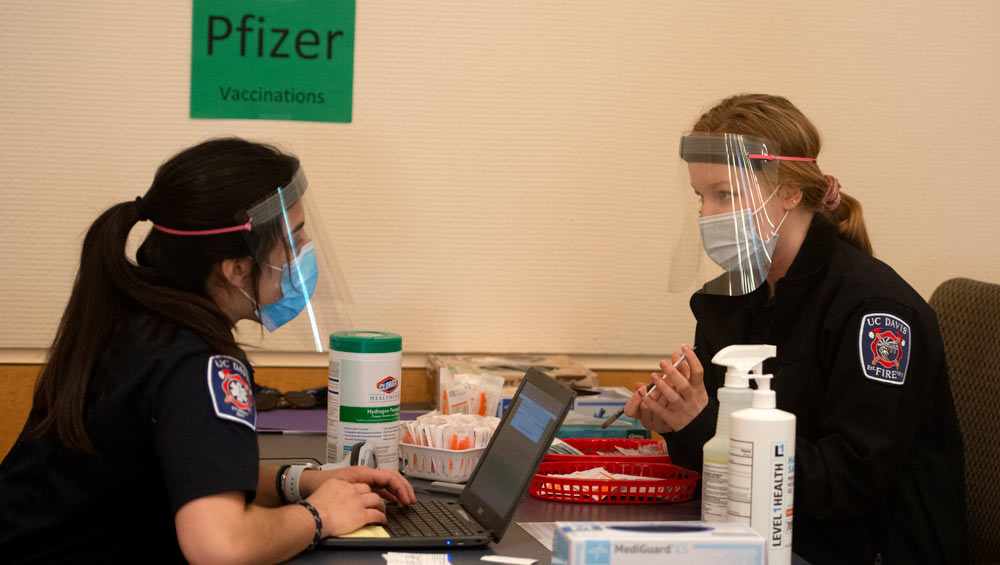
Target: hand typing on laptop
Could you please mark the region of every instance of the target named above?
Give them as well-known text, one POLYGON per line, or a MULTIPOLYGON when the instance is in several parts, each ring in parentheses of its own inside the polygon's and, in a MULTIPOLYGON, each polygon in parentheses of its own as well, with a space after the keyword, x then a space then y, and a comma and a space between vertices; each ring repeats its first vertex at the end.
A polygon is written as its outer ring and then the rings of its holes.
POLYGON ((382 524, 386 522, 384 501, 378 494, 374 493, 368 485, 361 483, 351 483, 336 479, 331 479, 322 483, 316 491, 306 500, 316 508, 322 519, 322 535, 326 536, 350 533, 367 524, 382 524))
POLYGON ((362 466, 354 466, 325 471, 311 470, 304 471, 300 488, 303 496, 308 497, 324 482, 330 479, 337 479, 355 484, 369 485, 371 491, 390 501, 397 502, 407 505, 416 501, 414 490, 410 483, 397 472, 393 471, 362 466))
POLYGON ((310 470, 302 473, 301 493, 319 512, 322 518, 324 536, 337 535, 352 532, 367 524, 385 524, 385 500, 408 505, 417 501, 412 487, 398 472, 359 466, 324 471, 310 470))

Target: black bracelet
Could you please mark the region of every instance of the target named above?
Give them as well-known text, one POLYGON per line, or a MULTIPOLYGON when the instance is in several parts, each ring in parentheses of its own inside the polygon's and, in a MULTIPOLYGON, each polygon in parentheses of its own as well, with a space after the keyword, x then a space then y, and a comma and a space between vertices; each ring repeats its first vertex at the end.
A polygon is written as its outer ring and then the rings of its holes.
POLYGON ((275 484, 278 497, 281 505, 285 505, 289 502, 285 496, 283 486, 283 476, 287 470, 292 465, 284 464, 278 468, 275 479, 275 484))
POLYGON ((305 551, 311 551, 317 547, 322 537, 322 520, 319 513, 315 507, 305 500, 299 500, 296 504, 303 506, 312 513, 315 522, 316 528, 312 543, 307 547, 305 551))

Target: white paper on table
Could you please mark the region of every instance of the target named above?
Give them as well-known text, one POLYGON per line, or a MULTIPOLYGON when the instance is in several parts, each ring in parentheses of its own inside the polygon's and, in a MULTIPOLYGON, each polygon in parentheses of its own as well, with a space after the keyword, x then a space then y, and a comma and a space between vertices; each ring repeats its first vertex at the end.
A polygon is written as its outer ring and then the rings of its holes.
POLYGON ((448 558, 448 554, 423 554, 395 552, 389 552, 382 555, 385 560, 387 565, 450 565, 448 558))
POLYGON ((481 557, 481 561, 504 564, 507 565, 533 565, 538 562, 536 559, 507 556, 493 555, 486 555, 481 557))

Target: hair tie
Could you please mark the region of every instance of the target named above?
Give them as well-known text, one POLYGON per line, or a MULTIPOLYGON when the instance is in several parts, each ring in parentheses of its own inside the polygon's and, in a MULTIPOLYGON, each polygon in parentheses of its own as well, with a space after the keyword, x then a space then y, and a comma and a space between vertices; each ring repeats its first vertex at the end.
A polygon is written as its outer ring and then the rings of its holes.
POLYGON ((145 204, 141 196, 137 196, 134 202, 134 207, 136 211, 137 215, 137 221, 141 222, 148 220, 148 212, 146 208, 145 204))
POLYGON ((831 212, 837 209, 841 200, 840 194, 841 186, 838 180, 833 175, 824 175, 827 182, 827 186, 822 203, 826 211, 831 212))

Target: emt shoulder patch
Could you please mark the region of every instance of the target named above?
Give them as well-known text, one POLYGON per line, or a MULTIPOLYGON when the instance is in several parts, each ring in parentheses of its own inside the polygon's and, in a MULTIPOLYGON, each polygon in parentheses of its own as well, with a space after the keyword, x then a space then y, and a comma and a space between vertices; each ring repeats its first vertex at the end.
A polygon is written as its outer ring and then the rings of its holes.
POLYGON ((223 355, 209 357, 207 371, 207 382, 216 415, 220 418, 244 424, 255 430, 256 412, 247 369, 241 361, 232 357, 223 355))
POLYGON ((911 347, 911 334, 909 324, 897 316, 886 313, 867 313, 861 319, 859 334, 859 359, 863 374, 870 380, 896 385, 904 385, 911 347))

